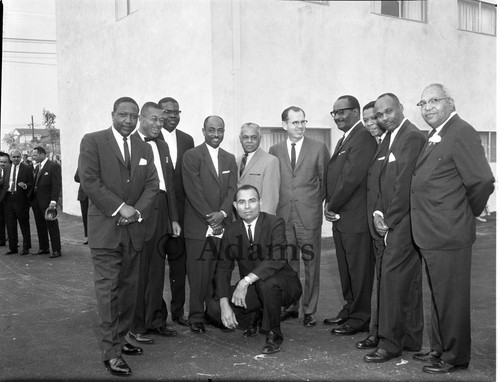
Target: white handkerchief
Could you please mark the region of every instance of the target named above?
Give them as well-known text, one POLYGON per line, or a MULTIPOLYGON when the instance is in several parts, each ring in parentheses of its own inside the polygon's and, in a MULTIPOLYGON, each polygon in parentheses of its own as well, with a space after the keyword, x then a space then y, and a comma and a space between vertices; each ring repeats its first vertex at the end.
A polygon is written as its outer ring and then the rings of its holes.
POLYGON ((169 160, 168 155, 165 159, 167 164, 169 163, 169 160))
POLYGON ((345 150, 343 151, 338 154, 339 155, 340 155, 346 152, 345 150))
POLYGON ((221 173, 224 174, 230 173, 230 170, 226 170, 221 173))
POLYGON ((383 160, 385 159, 385 156, 383 156, 379 158, 376 160, 380 160, 378 161, 383 160))
POLYGON ((49 173, 47 172, 45 172, 44 175, 49 175, 49 173))
POLYGON ((389 156, 389 162, 393 162, 397 160, 396 159, 392 152, 391 152, 389 156))
POLYGON ((140 167, 141 166, 143 165, 147 165, 147 160, 143 158, 141 158, 139 162, 140 167))
POLYGON ((211 226, 208 226, 207 232, 206 233, 206 237, 211 237, 209 236, 220 238, 222 238, 224 232, 224 228, 221 234, 219 235, 214 235, 213 230, 211 226))

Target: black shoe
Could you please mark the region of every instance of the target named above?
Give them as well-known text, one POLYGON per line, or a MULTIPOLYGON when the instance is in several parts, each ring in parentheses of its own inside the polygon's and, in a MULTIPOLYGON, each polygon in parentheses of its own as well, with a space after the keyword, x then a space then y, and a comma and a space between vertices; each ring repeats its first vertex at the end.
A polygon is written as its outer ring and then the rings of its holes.
POLYGON ((166 324, 164 325, 159 326, 156 328, 148 329, 147 332, 159 335, 166 337, 172 337, 177 336, 178 332, 176 330, 169 328, 166 324))
POLYGON ((121 356, 119 357, 113 358, 109 360, 104 361, 104 364, 107 370, 113 375, 122 376, 126 376, 131 375, 131 369, 123 359, 121 356))
POLYGON ((457 365, 453 365, 449 364, 442 360, 437 361, 439 362, 433 364, 424 366, 422 370, 425 372, 433 374, 437 374, 448 373, 463 369, 467 369, 469 365, 467 362, 467 364, 457 365))
POLYGON ((18 251, 16 250, 10 250, 6 252, 5 251, 4 255, 9 255, 18 253, 18 251))
POLYGON ((360 328, 354 328, 347 324, 344 324, 340 326, 332 329, 331 333, 335 335, 353 335, 357 333, 364 332, 368 331, 368 325, 365 325, 360 328))
POLYGON ((39 255, 50 254, 50 250, 46 249, 42 249, 37 252, 34 254, 39 255))
POLYGON ((83 245, 88 245, 88 240, 86 239, 83 243, 83 245))
POLYGON ((185 318, 182 316, 178 316, 180 317, 173 318, 173 321, 177 323, 178 325, 182 326, 189 327, 189 321, 185 318))
POLYGON ((440 360, 440 356, 442 356, 436 351, 432 350, 432 351, 413 354, 413 359, 420 362, 425 362, 432 363, 430 364, 436 363, 440 360))
POLYGON ((270 330, 266 337, 266 341, 262 351, 263 354, 271 354, 280 351, 281 347, 281 345, 283 342, 283 335, 272 330, 270 330))
POLYGON ((129 331, 128 334, 132 339, 141 344, 150 344, 154 343, 154 339, 149 337, 147 337, 142 334, 138 333, 134 333, 131 331, 129 331))
POLYGON ((140 355, 143 353, 143 349, 140 347, 135 346, 129 343, 127 343, 122 346, 122 354, 131 355, 140 355))
POLYGON ((207 332, 206 331, 205 326, 203 322, 193 322, 195 323, 190 323, 190 327, 192 332, 199 334, 207 332))
POLYGON ((262 320, 262 310, 257 310, 259 311, 255 312, 249 325, 247 329, 244 331, 243 336, 246 337, 252 337, 257 335, 258 331, 258 327, 261 326, 262 320))
POLYGON ((403 353, 400 351, 397 353, 392 353, 385 350, 381 348, 378 348, 373 352, 365 355, 363 359, 365 362, 372 363, 381 363, 386 362, 396 357, 400 356, 403 353))
POLYGON ((29 250, 25 249, 23 249, 20 253, 21 256, 27 255, 29 254, 29 250))
POLYGON ((360 349, 375 348, 377 347, 379 342, 379 338, 375 336, 370 334, 367 338, 357 343, 356 344, 356 348, 360 349))
POLYGON ((323 321, 324 324, 327 325, 340 325, 347 321, 347 318, 343 318, 338 316, 334 318, 328 318, 323 321))
POLYGON ((281 313, 280 317, 281 321, 285 321, 285 320, 294 318, 298 318, 299 314, 297 310, 292 310, 294 311, 285 311, 281 313))
POLYGON ((312 316, 311 314, 305 314, 304 317, 303 321, 303 325, 306 327, 311 327, 316 326, 316 321, 312 316))
POLYGON ((55 251, 48 257, 51 258, 56 258, 61 257, 62 253, 61 255, 61 251, 55 251))

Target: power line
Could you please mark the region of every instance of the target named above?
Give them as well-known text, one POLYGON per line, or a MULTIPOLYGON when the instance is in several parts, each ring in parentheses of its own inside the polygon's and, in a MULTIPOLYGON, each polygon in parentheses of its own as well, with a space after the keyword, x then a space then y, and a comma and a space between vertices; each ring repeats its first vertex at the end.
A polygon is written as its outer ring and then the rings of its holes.
POLYGON ((3 50, 3 53, 14 53, 29 54, 33 54, 50 55, 55 55, 58 53, 54 52, 47 52, 29 51, 19 51, 3 50))
POLYGON ((12 38, 4 37, 3 40, 5 42, 13 42, 30 43, 34 43, 51 44, 55 44, 57 40, 39 39, 19 38, 12 38))
POLYGON ((52 66, 54 67, 58 65, 54 64, 45 63, 29 62, 16 61, 8 60, 2 60, 2 62, 11 63, 26 64, 31 65, 48 66, 52 66))

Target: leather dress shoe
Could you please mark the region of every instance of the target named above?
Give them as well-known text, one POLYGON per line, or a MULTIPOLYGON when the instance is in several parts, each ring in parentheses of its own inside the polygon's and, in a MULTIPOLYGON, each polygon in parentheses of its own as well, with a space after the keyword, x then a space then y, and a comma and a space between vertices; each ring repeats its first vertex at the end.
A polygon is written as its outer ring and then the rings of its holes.
POLYGON ((178 325, 182 326, 189 327, 189 321, 185 318, 182 316, 178 316, 180 317, 173 318, 173 321, 177 323, 178 325))
POLYGON ((334 318, 326 318, 323 322, 323 324, 328 325, 340 325, 347 321, 347 318, 343 318, 338 316, 334 318))
POLYGON ((375 348, 377 347, 379 342, 379 338, 375 336, 370 334, 367 338, 363 340, 356 343, 356 348, 361 349, 375 348))
POLYGON ((244 331, 243 336, 246 337, 253 337, 257 335, 258 331, 258 327, 261 325, 262 321, 262 311, 260 310, 256 312, 255 312, 249 325, 247 329, 244 331))
POLYGON ((55 251, 48 257, 50 258, 54 258, 61 257, 62 253, 61 255, 61 251, 55 251))
POLYGON ((131 355, 140 355, 143 353, 143 349, 140 347, 135 346, 129 343, 127 343, 122 346, 122 354, 131 355))
POLYGON ((29 254, 29 250, 25 249, 23 249, 20 253, 21 256, 27 255, 29 254))
POLYGON ((40 250, 34 254, 39 255, 50 254, 50 250, 46 249, 41 249, 43 250, 40 250))
POLYGON ((112 375, 122 376, 126 376, 131 375, 131 369, 123 359, 121 356, 119 357, 113 358, 109 360, 104 360, 104 364, 107 370, 109 370, 112 375))
POLYGON ((266 341, 262 351, 263 354, 271 354, 280 351, 281 347, 281 345, 283 342, 283 335, 280 333, 270 330, 266 337, 266 341))
POLYGON ((205 326, 203 322, 192 322, 194 323, 190 323, 190 328, 192 332, 199 334, 205 333, 206 331, 205 326))
POLYGON ((299 314, 297 310, 293 310, 291 311, 285 311, 281 313, 280 317, 281 321, 285 321, 285 320, 294 318, 298 318, 299 314))
POLYGON ((353 335, 357 333, 364 332, 368 331, 368 327, 367 325, 363 326, 360 328, 355 328, 347 324, 342 325, 332 329, 331 333, 335 335, 353 335))
POLYGON ((433 374, 449 373, 452 372, 459 370, 466 369, 468 368, 469 364, 455 365, 451 365, 440 359, 440 360, 433 364, 424 366, 422 370, 425 372, 433 374))
POLYGON ((418 353, 413 354, 413 359, 420 362, 424 362, 435 363, 439 361, 441 355, 436 351, 433 350, 425 353, 424 352, 418 353))
POLYGON ((365 362, 372 363, 381 363, 386 362, 392 359, 401 355, 402 353, 401 351, 394 353, 389 352, 384 349, 380 348, 379 348, 374 351, 365 355, 363 359, 365 362))
POLYGON ((303 325, 306 327, 311 327, 316 326, 316 321, 311 314, 305 314, 304 317, 303 321, 303 325))
POLYGON ((6 252, 5 251, 4 255, 9 255, 18 253, 18 251, 16 250, 10 250, 6 252))
POLYGON ((134 333, 131 331, 128 332, 128 333, 131 338, 137 342, 141 344, 150 344, 154 343, 154 339, 149 337, 147 337, 142 334, 138 333, 134 333))
POLYGON ((178 332, 175 330, 170 328, 165 324, 152 329, 148 329, 148 333, 151 333, 159 335, 166 337, 172 337, 177 336, 178 332))

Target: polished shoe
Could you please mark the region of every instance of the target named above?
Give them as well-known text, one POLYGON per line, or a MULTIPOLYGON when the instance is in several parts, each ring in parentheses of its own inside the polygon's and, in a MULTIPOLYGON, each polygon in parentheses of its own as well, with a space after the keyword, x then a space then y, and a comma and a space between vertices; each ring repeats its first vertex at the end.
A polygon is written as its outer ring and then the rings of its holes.
POLYGON ((283 342, 283 335, 272 330, 270 330, 267 335, 266 338, 265 346, 263 348, 262 353, 265 354, 271 354, 280 351, 281 347, 281 345, 283 342))
POLYGON ((172 322, 173 321, 175 322, 179 325, 182 326, 189 327, 189 321, 185 318, 182 316, 178 316, 180 317, 173 318, 172 322))
POLYGON ((363 340, 356 343, 356 348, 361 349, 375 348, 377 347, 379 342, 379 338, 375 336, 370 334, 367 338, 363 340))
POLYGON ((55 251, 48 257, 51 258, 56 258, 61 257, 62 253, 61 255, 61 251, 55 251))
POLYGON ((13 251, 11 250, 8 251, 3 254, 6 255, 10 255, 18 253, 18 251, 16 250, 13 251))
POLYGON ((44 250, 40 250, 34 254, 39 255, 50 254, 50 250, 46 249, 42 249, 44 250))
POLYGON ((436 351, 431 351, 424 353, 425 352, 417 353, 413 354, 413 359, 417 361, 422 362, 435 363, 439 361, 441 355, 436 351))
POLYGON ((440 359, 440 360, 433 364, 424 366, 422 370, 422 371, 433 374, 437 374, 448 373, 468 368, 469 364, 455 365, 451 365, 440 359))
POLYGON ((198 334, 205 333, 206 331, 205 326, 203 322, 193 322, 195 323, 190 323, 190 327, 191 331, 198 334))
POLYGON ((332 329, 331 333, 335 335, 353 335, 357 333, 364 332, 368 331, 368 325, 363 326, 360 328, 354 328, 347 324, 342 325, 332 329))
POLYGON ((285 321, 285 320, 294 318, 298 318, 299 314, 297 310, 293 310, 291 311, 285 311, 281 313, 280 317, 281 321, 285 321))
POLYGON ((311 327, 316 326, 316 321, 311 314, 305 314, 304 317, 303 321, 303 325, 306 327, 311 327))
POLYGON ((88 245, 88 240, 86 239, 83 243, 83 245, 88 245))
POLYGON ((131 375, 131 369, 123 359, 121 356, 119 357, 113 358, 109 360, 104 361, 104 364, 107 370, 109 370, 112 375, 122 376, 126 376, 131 375))
POLYGON ((385 350, 381 348, 379 348, 374 351, 370 353, 365 355, 363 359, 365 362, 372 363, 381 363, 386 362, 392 359, 401 355, 402 353, 401 351, 397 353, 392 353, 385 350))
POLYGON ((27 255, 29 254, 29 250, 25 249, 23 249, 20 253, 21 256, 27 255))
POLYGON ((135 346, 129 343, 127 343, 122 346, 122 354, 129 355, 140 355, 143 353, 143 349, 140 347, 135 346))
POLYGON ((328 318, 323 321, 323 324, 328 325, 341 325, 348 320, 346 319, 348 318, 343 318, 338 316, 334 318, 328 318))
POLYGON ((253 337, 257 335, 259 326, 261 326, 262 322, 262 312, 263 311, 259 310, 255 312, 249 325, 247 329, 244 331, 243 336, 246 337, 253 337))
POLYGON ((151 333, 159 335, 166 337, 172 337, 177 336, 178 332, 175 330, 170 328, 166 325, 163 325, 156 328, 146 330, 149 332, 147 333, 151 333))
POLYGON ((128 332, 128 333, 131 338, 137 342, 141 344, 150 344, 154 343, 154 339, 149 337, 147 337, 142 334, 138 333, 134 333, 131 331, 128 332))

